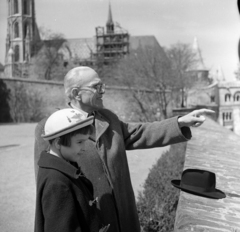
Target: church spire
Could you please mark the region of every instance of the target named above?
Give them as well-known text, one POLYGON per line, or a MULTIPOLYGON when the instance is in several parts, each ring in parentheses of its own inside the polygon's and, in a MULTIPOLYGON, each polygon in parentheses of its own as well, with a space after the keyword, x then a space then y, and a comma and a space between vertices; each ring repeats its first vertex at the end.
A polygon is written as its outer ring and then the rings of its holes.
POLYGON ((195 68, 200 71, 201 70, 206 70, 206 68, 204 64, 200 49, 198 43, 197 37, 194 37, 194 39, 192 49, 193 51, 196 55, 197 63, 195 68))
POLYGON ((108 19, 106 24, 107 30, 107 34, 113 34, 114 32, 114 25, 112 17, 111 6, 110 2, 109 1, 109 6, 108 19))

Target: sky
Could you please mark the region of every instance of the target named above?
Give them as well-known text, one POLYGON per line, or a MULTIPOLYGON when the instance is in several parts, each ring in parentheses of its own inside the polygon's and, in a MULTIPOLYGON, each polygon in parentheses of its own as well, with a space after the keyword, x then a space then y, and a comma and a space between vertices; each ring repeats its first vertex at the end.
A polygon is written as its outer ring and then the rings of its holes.
MULTIPOLYGON (((192 44, 195 36, 197 38, 205 66, 214 74, 220 66, 226 80, 231 80, 235 77, 234 72, 237 70, 239 62, 238 53, 238 43, 240 36, 240 16, 237 9, 237 0, 35 0, 35 5, 36 19, 38 27, 43 27, 57 33, 62 33, 67 39, 74 38, 86 38, 95 36, 95 27, 100 26, 105 26, 107 20, 109 3, 111 4, 113 21, 117 22, 133 36, 142 35, 154 35, 162 47, 169 47, 177 43, 181 43, 192 44)), ((0 61, 3 65, 5 54, 5 43, 7 28, 7 0, 0 0, 0 61)))

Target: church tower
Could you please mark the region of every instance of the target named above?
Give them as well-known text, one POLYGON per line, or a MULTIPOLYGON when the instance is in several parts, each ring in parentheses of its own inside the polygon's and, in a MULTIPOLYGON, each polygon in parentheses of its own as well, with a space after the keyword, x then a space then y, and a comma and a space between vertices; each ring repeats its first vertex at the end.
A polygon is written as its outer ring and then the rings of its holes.
POLYGON ((121 58, 129 53, 129 35, 127 31, 122 28, 119 24, 114 24, 112 15, 111 6, 109 2, 108 17, 106 24, 106 34, 104 28, 105 27, 96 27, 96 52, 94 56, 98 63, 100 61, 105 65, 113 64, 121 58))
POLYGON ((31 58, 34 54, 34 42, 40 41, 40 38, 36 24, 35 15, 35 7, 34 0, 7 0, 8 6, 7 30, 6 45, 5 68, 5 73, 6 77, 23 77, 24 70, 29 63, 31 58))

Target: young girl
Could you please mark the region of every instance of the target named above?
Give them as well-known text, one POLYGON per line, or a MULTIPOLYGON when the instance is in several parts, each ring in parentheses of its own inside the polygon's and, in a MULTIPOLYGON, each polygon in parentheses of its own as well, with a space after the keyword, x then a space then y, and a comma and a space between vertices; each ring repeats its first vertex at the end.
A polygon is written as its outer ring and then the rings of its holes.
POLYGON ((87 118, 85 114, 80 111, 73 109, 63 109, 52 114, 47 120, 44 129, 45 133, 41 136, 50 143, 50 150, 42 152, 38 163, 39 167, 39 171, 37 179, 37 193, 36 202, 35 225, 35 232, 97 232, 106 232, 110 225, 105 226, 101 224, 95 203, 98 199, 93 199, 93 188, 91 182, 85 177, 77 163, 77 159, 84 147, 85 142, 92 133, 93 116, 87 118))

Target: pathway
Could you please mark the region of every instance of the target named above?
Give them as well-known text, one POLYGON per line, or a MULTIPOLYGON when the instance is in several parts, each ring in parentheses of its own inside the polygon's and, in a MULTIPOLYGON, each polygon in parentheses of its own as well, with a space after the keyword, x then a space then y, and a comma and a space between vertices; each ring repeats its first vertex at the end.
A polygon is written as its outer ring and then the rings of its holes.
MULTIPOLYGON (((1 124, 0 127, 0 210, 0 232, 33 232, 35 208, 35 182, 33 164, 34 129, 36 124, 1 124)), ((129 165, 130 169, 132 182, 135 194, 136 195, 141 188, 148 174, 149 170, 159 157, 161 156, 162 152, 168 149, 166 146, 165 148, 161 148, 144 150, 137 150, 128 152, 129 165)))

